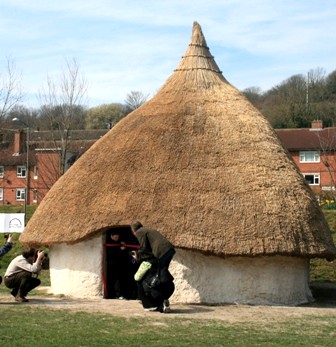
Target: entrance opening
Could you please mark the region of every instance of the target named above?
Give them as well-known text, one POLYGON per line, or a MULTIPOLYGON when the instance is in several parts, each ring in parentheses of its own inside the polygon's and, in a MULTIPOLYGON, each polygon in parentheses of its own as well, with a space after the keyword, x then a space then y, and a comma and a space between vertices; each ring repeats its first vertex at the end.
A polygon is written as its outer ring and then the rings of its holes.
POLYGON ((131 252, 139 248, 139 244, 138 241, 132 232, 130 226, 116 226, 108 229, 105 234, 104 255, 104 267, 103 271, 104 289, 104 298, 109 299, 122 298, 130 300, 137 299, 137 287, 134 276, 138 268, 138 264, 131 255, 131 252))

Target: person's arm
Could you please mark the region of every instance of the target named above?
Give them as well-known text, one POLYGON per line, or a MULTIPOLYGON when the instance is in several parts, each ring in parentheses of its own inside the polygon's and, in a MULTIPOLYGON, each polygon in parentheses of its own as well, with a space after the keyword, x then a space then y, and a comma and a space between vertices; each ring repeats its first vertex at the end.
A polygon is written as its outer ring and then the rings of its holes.
POLYGON ((8 240, 7 238, 6 242, 3 247, 0 248, 0 256, 3 256, 4 255, 11 250, 12 246, 12 235, 9 235, 8 240))
POLYGON ((33 273, 37 273, 41 271, 41 268, 42 260, 44 256, 44 252, 43 251, 39 251, 37 255, 37 257, 36 261, 32 264, 29 263, 27 259, 24 258, 19 260, 16 265, 18 267, 23 270, 33 273))

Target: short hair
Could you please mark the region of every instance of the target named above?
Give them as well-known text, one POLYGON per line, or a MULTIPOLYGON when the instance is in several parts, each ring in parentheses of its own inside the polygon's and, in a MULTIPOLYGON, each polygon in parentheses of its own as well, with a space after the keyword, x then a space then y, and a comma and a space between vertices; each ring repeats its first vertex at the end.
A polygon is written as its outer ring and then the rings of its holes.
POLYGON ((27 249, 22 252, 22 256, 27 259, 30 257, 35 256, 36 252, 37 252, 35 248, 29 248, 31 249, 27 249))
POLYGON ((138 221, 136 222, 132 224, 131 225, 132 232, 133 231, 135 232, 142 227, 144 226, 141 224, 142 223, 138 221))

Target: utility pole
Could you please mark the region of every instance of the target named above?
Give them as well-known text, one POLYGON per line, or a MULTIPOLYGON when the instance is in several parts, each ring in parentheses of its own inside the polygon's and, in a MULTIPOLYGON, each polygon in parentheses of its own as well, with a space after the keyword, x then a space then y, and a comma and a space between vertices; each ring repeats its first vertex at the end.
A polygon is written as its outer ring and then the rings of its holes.
POLYGON ((29 204, 29 182, 30 184, 29 177, 29 160, 30 140, 30 129, 29 125, 20 119, 15 117, 11 120, 13 121, 22 123, 26 128, 26 175, 24 203, 24 215, 25 227, 27 223, 27 207, 29 204))

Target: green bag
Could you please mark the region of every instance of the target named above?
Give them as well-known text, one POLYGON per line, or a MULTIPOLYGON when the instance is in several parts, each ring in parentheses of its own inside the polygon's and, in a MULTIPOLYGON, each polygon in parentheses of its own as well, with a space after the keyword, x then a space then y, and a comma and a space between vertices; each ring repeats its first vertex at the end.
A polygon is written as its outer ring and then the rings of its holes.
POLYGON ((140 281, 149 269, 151 268, 152 264, 150 262, 144 261, 140 264, 140 265, 137 272, 135 273, 134 277, 135 281, 140 281))

